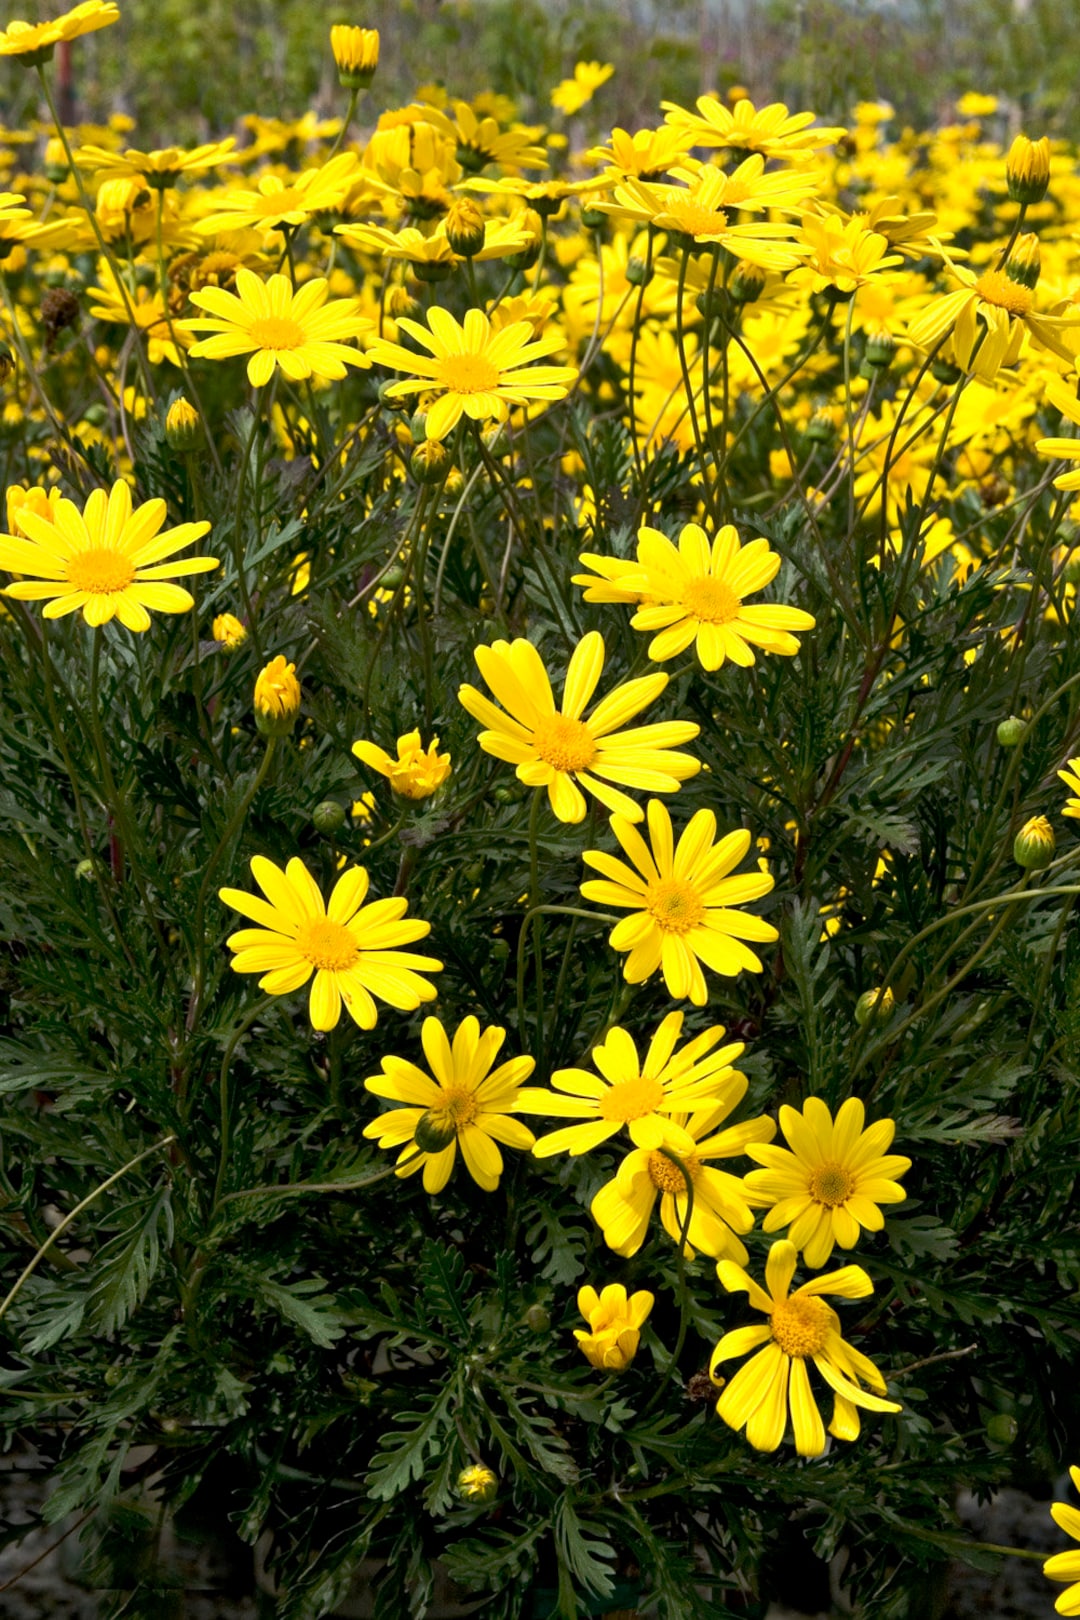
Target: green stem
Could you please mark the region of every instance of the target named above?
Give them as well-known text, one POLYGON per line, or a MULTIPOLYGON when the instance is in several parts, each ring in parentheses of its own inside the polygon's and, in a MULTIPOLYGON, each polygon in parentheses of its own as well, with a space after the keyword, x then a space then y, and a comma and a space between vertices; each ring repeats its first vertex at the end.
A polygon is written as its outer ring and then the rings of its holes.
POLYGON ((219 1100, 221 1137, 219 1163, 214 1189, 211 1216, 221 1203, 228 1162, 230 1143, 230 1115, 228 1082, 230 1065, 237 1046, 244 1035, 265 1012, 272 1002, 272 997, 264 996, 235 1027, 225 1049, 219 1073, 219 1100))
POLYGON ((682 1175, 686 1194, 686 1208, 679 1232, 677 1252, 677 1285, 680 1319, 676 1343, 663 1374, 657 1378, 653 1394, 638 1418, 638 1424, 642 1423, 661 1397, 672 1375, 676 1372, 685 1343, 689 1324, 689 1296, 686 1278, 686 1258, 687 1238, 694 1210, 694 1191, 693 1180, 685 1163, 666 1146, 661 1145, 658 1151, 676 1167, 682 1175))
POLYGON ((0 1321, 5 1316, 12 1303, 25 1283, 56 1242, 86 1208, 136 1166, 155 1153, 161 1151, 178 1140, 174 1133, 141 1152, 116 1171, 81 1201, 58 1223, 44 1243, 30 1260, 0 1305, 0 1321))

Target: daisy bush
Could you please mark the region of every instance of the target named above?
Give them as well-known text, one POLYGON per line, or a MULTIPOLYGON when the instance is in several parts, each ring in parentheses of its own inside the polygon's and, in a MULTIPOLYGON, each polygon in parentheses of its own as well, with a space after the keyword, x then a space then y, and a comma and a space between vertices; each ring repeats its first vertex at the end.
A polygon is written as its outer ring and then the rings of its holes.
MULTIPOLYGON (((161 1609, 174 1533, 214 1517, 283 1620, 315 1620, 354 1598, 385 1618, 442 1614, 449 1599, 507 1620, 622 1612, 670 1617, 760 1616, 791 1586, 872 1620, 922 1620, 954 1556, 994 1563, 1024 1549, 972 1543, 956 1520, 957 1493, 1080 1479, 1078 1153, 1080 1141, 1080 653, 1077 649, 1080 199, 1073 145, 1010 127, 991 95, 968 95, 931 130, 900 129, 886 103, 858 102, 842 123, 735 88, 640 109, 640 128, 609 127, 613 63, 585 58, 532 101, 429 85, 403 106, 380 102, 378 30, 340 19, 324 45, 341 96, 334 118, 251 116, 235 135, 157 148, 127 121, 59 122, 59 64, 108 46, 117 6, 88 0, 63 14, 3 25, 0 48, 34 112, 0 149, 1 582, 0 1197, 5 1445, 50 1480, 43 1516, 117 1615, 161 1609)), ((1061 1613, 1080 1613, 1078 1553, 1051 1554, 1061 1613)), ((1080 1510, 1059 1501, 1053 1520, 1075 1542, 1080 1510)))

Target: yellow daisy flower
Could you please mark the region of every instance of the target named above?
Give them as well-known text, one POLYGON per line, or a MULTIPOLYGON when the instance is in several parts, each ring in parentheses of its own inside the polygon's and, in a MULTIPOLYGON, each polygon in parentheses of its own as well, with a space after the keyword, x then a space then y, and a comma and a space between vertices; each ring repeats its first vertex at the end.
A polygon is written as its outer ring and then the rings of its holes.
POLYGON ((230 158, 236 143, 232 135, 224 140, 203 144, 191 149, 172 147, 145 152, 131 147, 121 153, 90 144, 75 151, 74 158, 80 168, 105 173, 115 178, 138 175, 146 179, 149 185, 159 189, 174 186, 181 174, 192 174, 213 168, 230 158))
POLYGON ((798 177, 793 194, 791 177, 785 172, 761 176, 761 159, 756 162, 752 183, 744 176, 729 176, 719 168, 703 167, 692 175, 688 184, 661 184, 631 179, 614 187, 613 202, 595 204, 599 211, 687 238, 704 248, 714 246, 726 248, 736 257, 778 272, 794 268, 801 256, 790 240, 794 226, 776 221, 731 222, 735 213, 797 207, 806 192, 805 177, 798 177))
POLYGON ((935 297, 910 324, 907 337, 919 349, 932 350, 951 333, 950 356, 962 370, 970 370, 982 381, 992 383, 1002 366, 1012 366, 1020 356, 1025 333, 1071 365, 1074 357, 1062 334, 1077 325, 1080 317, 1060 317, 1035 311, 1035 292, 997 267, 988 267, 979 276, 964 266, 948 261, 947 269, 961 285, 957 290, 935 297))
POLYGON ((340 340, 358 337, 372 329, 373 322, 359 315, 360 300, 352 298, 327 301, 329 285, 325 278, 312 278, 296 290, 287 276, 274 273, 265 283, 250 269, 239 267, 236 273, 236 294, 210 286, 191 293, 191 302, 210 315, 179 323, 179 329, 190 332, 209 331, 216 334, 193 344, 191 354, 217 360, 250 353, 247 371, 249 382, 256 387, 266 384, 277 366, 291 381, 314 377, 342 379, 349 365, 365 367, 370 363, 366 355, 340 340))
POLYGON ((567 116, 572 116, 581 110, 592 98, 598 89, 611 78, 615 70, 613 64, 604 64, 594 60, 587 62, 578 62, 575 66, 573 76, 560 82, 551 92, 550 98, 552 106, 567 116))
POLYGON ((638 533, 636 573, 620 571, 616 582, 622 591, 636 590, 643 599, 631 622, 635 629, 654 632, 648 655, 657 662, 672 659, 694 644, 702 667, 713 672, 727 660, 748 668, 755 663, 754 645, 769 653, 793 657, 799 650, 799 642, 791 632, 813 629, 816 622, 811 614, 792 606, 770 603, 745 605, 743 597, 761 590, 775 578, 783 559, 760 537, 743 546, 733 525, 723 525, 711 543, 702 527, 693 523, 683 526, 677 547, 658 530, 644 526, 638 533))
POLYGON ((290 994, 314 976, 309 1005, 312 1026, 321 1032, 335 1028, 340 1018, 342 1002, 360 1028, 374 1029, 377 1018, 375 996, 402 1011, 413 1012, 437 993, 421 973, 441 970, 443 964, 434 958, 396 949, 429 935, 431 923, 405 916, 409 902, 400 896, 363 904, 370 881, 365 867, 347 868, 337 880, 328 904, 303 862, 294 856, 283 870, 263 856, 253 856, 250 869, 265 898, 227 887, 219 891, 221 900, 260 926, 240 930, 228 938, 234 972, 263 974, 258 987, 270 995, 290 994))
POLYGON ((473 717, 490 728, 479 734, 483 750, 515 765, 518 778, 531 787, 546 787, 553 812, 562 822, 579 823, 585 816, 586 802, 578 784, 628 821, 641 821, 643 811, 626 795, 608 784, 615 782, 644 791, 677 791, 681 782, 697 773, 701 764, 691 756, 672 750, 700 734, 695 722, 662 722, 625 731, 617 730, 664 692, 668 679, 660 675, 643 677, 617 686, 583 719, 603 670, 606 649, 600 632, 592 631, 581 639, 568 664, 561 710, 556 709, 548 675, 538 650, 524 638, 477 647, 474 655, 484 679, 504 709, 499 708, 469 684, 459 688, 459 701, 473 717))
POLYGON ((671 819, 662 801, 653 799, 647 807, 651 849, 628 818, 611 816, 611 828, 633 866, 601 851, 585 851, 582 859, 604 877, 581 884, 581 895, 602 905, 629 908, 633 914, 616 924, 608 938, 613 949, 630 953, 622 971, 628 984, 642 983, 660 968, 670 995, 704 1007, 708 996, 701 964, 722 975, 733 976, 742 970, 761 971, 762 963, 743 941, 769 943, 778 939, 777 929, 761 919, 732 908, 770 892, 775 884, 771 875, 757 871, 729 876, 750 848, 751 836, 745 829, 731 832, 715 845, 716 819, 711 810, 701 809, 690 819, 675 848, 671 819))
POLYGON ((414 1064, 393 1056, 382 1057, 382 1074, 364 1080, 365 1088, 377 1096, 406 1104, 369 1122, 363 1133, 384 1148, 401 1147, 396 1174, 401 1178, 422 1169, 424 1190, 434 1195, 444 1188, 452 1172, 458 1145, 472 1179, 485 1191, 495 1191, 504 1165, 498 1142, 526 1152, 533 1144, 533 1134, 521 1121, 511 1117, 520 1107, 521 1084, 533 1072, 534 1058, 522 1055, 491 1069, 505 1038, 505 1029, 493 1025, 481 1032, 477 1018, 470 1015, 462 1021, 451 1043, 442 1024, 435 1016, 424 1019, 421 1035, 423 1048, 432 1072, 430 1076, 414 1064))
POLYGON ((806 1363, 809 1358, 836 1396, 829 1432, 843 1441, 856 1439, 860 1431, 859 1407, 881 1412, 900 1412, 901 1406, 885 1398, 886 1383, 871 1361, 842 1338, 838 1315, 820 1296, 827 1294, 847 1299, 863 1298, 874 1292, 871 1280, 862 1268, 851 1265, 815 1278, 789 1293, 798 1255, 792 1243, 782 1240, 772 1244, 766 1266, 767 1293, 739 1265, 721 1259, 716 1271, 728 1292, 747 1291, 750 1303, 769 1318, 767 1325, 741 1327, 725 1334, 713 1352, 709 1369, 714 1378, 721 1362, 757 1350, 725 1387, 717 1404, 717 1414, 735 1430, 745 1428, 748 1442, 759 1451, 774 1451, 779 1447, 790 1415, 797 1451, 804 1456, 820 1456, 826 1448, 825 1429, 810 1384, 806 1363))
POLYGON ((790 114, 786 105, 775 103, 757 109, 747 96, 738 99, 733 107, 726 106, 714 96, 704 95, 696 100, 697 115, 675 103, 661 102, 667 122, 691 137, 691 144, 757 153, 765 158, 785 161, 800 160, 810 153, 832 144, 847 132, 841 127, 814 127, 815 114, 808 112, 790 114))
POLYGON ((578 1292, 577 1301, 579 1310, 589 1325, 587 1330, 575 1328, 574 1335, 583 1353, 594 1367, 604 1372, 620 1372, 626 1369, 636 1354, 640 1340, 640 1330, 652 1308, 655 1296, 647 1290, 641 1290, 628 1297, 623 1284, 608 1284, 599 1295, 593 1285, 585 1285, 578 1292))
MULTIPOLYGON (((1054 1581, 1076 1583, 1071 1585, 1056 1598, 1055 1605, 1056 1612, 1064 1616, 1080 1616, 1080 1547, 1052 1555, 1043 1565, 1043 1575, 1054 1581)), ((1051 1505, 1051 1516, 1058 1527, 1074 1540, 1080 1541, 1080 1510, 1069 1504, 1057 1502, 1051 1505)), ((1080 1492, 1080 1468, 1072 1466, 1069 1471, 1074 1489, 1080 1492)))
POLYGON ((744 1181, 759 1205, 772 1205, 762 1224, 767 1233, 788 1226, 788 1240, 803 1253, 805 1264, 815 1269, 825 1264, 836 1245, 848 1250, 856 1245, 862 1228, 878 1232, 885 1222, 878 1205, 902 1202, 907 1195, 895 1179, 911 1168, 910 1158, 886 1154, 895 1134, 895 1121, 882 1118, 865 1130, 865 1107, 859 1098, 847 1098, 833 1118, 821 1098, 809 1097, 801 1112, 785 1104, 780 1109, 780 1127, 790 1149, 757 1142, 747 1147, 747 1155, 766 1168, 749 1172, 744 1181))
POLYGON ((1068 759, 1068 770, 1059 770, 1057 775, 1076 796, 1067 800, 1061 812, 1063 816, 1080 819, 1080 757, 1068 759))
POLYGON ((178 614, 195 606, 190 592, 170 581, 178 577, 217 569, 220 560, 210 557, 166 560, 208 533, 209 522, 186 523, 159 533, 168 513, 164 500, 154 499, 133 510, 130 487, 119 479, 108 494, 100 488, 91 493, 82 512, 68 499, 49 500, 49 516, 30 497, 17 505, 17 534, 0 534, 0 567, 26 577, 6 587, 4 593, 19 600, 45 600, 44 618, 53 619, 81 609, 87 625, 102 626, 115 617, 130 631, 145 631, 150 625, 149 611, 178 614))
POLYGON ((393 791, 409 799, 423 799, 436 792, 450 775, 451 761, 448 755, 438 753, 438 737, 433 737, 429 749, 423 750, 419 729, 398 738, 396 759, 374 743, 360 739, 352 745, 352 753, 371 768, 387 778, 393 791))
POLYGON ((412 375, 389 385, 385 392, 393 398, 429 392, 439 395, 427 411, 426 438, 442 440, 465 414, 475 421, 506 421, 511 406, 562 399, 577 376, 576 368, 568 366, 533 366, 533 361, 562 347, 565 339, 557 331, 533 340, 533 327, 527 322, 516 322, 495 333, 487 316, 479 309, 469 309, 461 326, 447 310, 435 305, 428 312, 428 328, 403 315, 397 325, 429 352, 420 355, 395 343, 376 341, 368 351, 369 360, 412 375))
POLYGON ((12 21, 0 34, 0 56, 32 57, 31 65, 49 60, 56 44, 96 31, 119 21, 120 12, 113 0, 85 0, 71 10, 50 21, 31 24, 18 20, 12 21))
POLYGON ((206 236, 252 229, 266 235, 283 227, 297 228, 319 213, 334 211, 340 207, 356 177, 357 159, 355 153, 343 152, 322 166, 306 169, 284 180, 275 174, 263 174, 254 191, 238 190, 224 194, 218 210, 199 221, 196 229, 206 236))
MULTIPOLYGON (((775 1123, 764 1115, 716 1130, 744 1098, 747 1087, 746 1076, 733 1069, 721 1081, 722 1100, 710 1111, 696 1116, 675 1115, 673 1121, 694 1140, 691 1150, 678 1156, 689 1175, 693 1191, 693 1207, 684 1250, 687 1260, 693 1260, 697 1251, 746 1264, 747 1251, 737 1235, 751 1230, 754 1221, 743 1181, 707 1161, 742 1156, 749 1142, 769 1142, 775 1133, 775 1123)), ((629 1258, 642 1247, 658 1196, 662 1226, 676 1244, 686 1220, 687 1192, 682 1168, 658 1149, 634 1148, 623 1160, 614 1177, 595 1194, 590 1207, 610 1249, 629 1258)), ((722 1028, 707 1033, 715 1039, 724 1035, 722 1028)))
POLYGON ((533 1153, 542 1159, 563 1152, 573 1156, 592 1150, 625 1127, 636 1147, 649 1151, 666 1146, 679 1155, 694 1152, 695 1136, 670 1116, 706 1114, 713 1117, 735 1072, 730 1065, 746 1050, 741 1042, 710 1051, 725 1034, 722 1025, 698 1035, 677 1053, 675 1049, 684 1023, 681 1012, 668 1014, 653 1035, 642 1065, 632 1036, 616 1025, 590 1055, 600 1075, 580 1068, 559 1069, 552 1076, 553 1091, 532 1087, 522 1095, 522 1112, 581 1120, 538 1140, 533 1153))

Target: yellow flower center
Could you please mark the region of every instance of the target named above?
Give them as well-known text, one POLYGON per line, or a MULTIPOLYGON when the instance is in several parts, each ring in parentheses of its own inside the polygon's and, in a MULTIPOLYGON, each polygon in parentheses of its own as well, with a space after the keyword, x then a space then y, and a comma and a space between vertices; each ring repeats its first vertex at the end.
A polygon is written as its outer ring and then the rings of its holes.
POLYGON ((1013 281, 1003 271, 992 269, 985 272, 975 283, 975 290, 983 301, 1005 310, 1012 315, 1022 316, 1031 310, 1034 300, 1031 290, 1013 281))
POLYGON ((811 1174, 809 1181, 809 1190, 811 1198, 818 1203, 832 1208, 844 1204, 855 1190, 854 1178, 841 1164, 827 1162, 817 1167, 811 1174))
POLYGON ((542 719, 534 729, 533 744, 541 759, 559 771, 570 772, 587 769, 593 762, 596 752, 596 743, 585 723, 556 713, 542 719))
POLYGON ((664 1088, 657 1079, 642 1076, 613 1084, 599 1101, 599 1114, 603 1120, 626 1123, 650 1115, 664 1099, 664 1088))
POLYGON ((500 382, 500 373, 498 367, 484 355, 473 353, 447 355, 438 362, 437 380, 447 390, 460 394, 473 394, 497 389, 500 382))
POLYGON ((135 570, 129 556, 113 548, 104 546, 90 548, 74 555, 67 561, 67 579, 77 590, 96 595, 109 595, 121 592, 129 586, 134 578, 135 570))
POLYGON ((286 317, 272 315, 256 319, 252 324, 250 330, 251 339, 261 350, 291 350, 301 347, 305 341, 304 331, 298 323, 286 317))
POLYGON ((649 885, 645 893, 645 903, 646 909, 660 929, 667 933, 685 934, 698 925, 704 916, 705 908, 695 887, 690 883, 674 879, 665 879, 649 885))
POLYGON ((322 918, 303 924, 296 937, 296 948, 317 969, 333 972, 343 972, 354 966, 359 956, 359 951, 355 938, 347 927, 328 918, 322 918))
POLYGON ((684 199, 677 193, 669 193, 667 204, 663 211, 674 223, 677 229, 691 236, 704 237, 718 234, 726 229, 728 221, 724 211, 710 208, 694 201, 684 199))
POLYGON ((706 576, 689 581, 682 593, 682 604, 690 615, 710 624, 729 624, 738 617, 742 606, 741 599, 726 583, 710 576, 706 576))
MULTIPOLYGON (((649 1175, 655 1187, 665 1193, 680 1194, 685 1193, 685 1180, 679 1166, 658 1150, 649 1154, 648 1165, 649 1175)), ((701 1163, 696 1156, 690 1155, 682 1160, 693 1184, 696 1180, 701 1163)))
POLYGON ((818 1297, 796 1295, 775 1305, 771 1320, 772 1337, 785 1354, 791 1357, 803 1358, 820 1353, 824 1348, 831 1325, 831 1313, 829 1307, 818 1297))

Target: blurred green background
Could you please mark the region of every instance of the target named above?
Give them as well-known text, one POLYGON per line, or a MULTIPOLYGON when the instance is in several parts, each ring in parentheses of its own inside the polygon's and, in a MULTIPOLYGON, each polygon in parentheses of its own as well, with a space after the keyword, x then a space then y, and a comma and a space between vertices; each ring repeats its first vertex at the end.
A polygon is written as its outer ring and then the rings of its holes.
MULTIPOLYGON (((310 106, 330 114, 341 105, 328 46, 329 24, 345 21, 381 29, 383 58, 368 109, 408 101, 418 84, 438 80, 462 95, 489 88, 515 95, 523 118, 547 119, 549 89, 582 58, 614 62, 618 73, 599 93, 594 110, 600 126, 655 124, 661 98, 690 101, 704 89, 745 83, 755 100, 779 100, 836 119, 860 98, 888 98, 901 121, 919 126, 946 114, 956 95, 972 88, 1009 97, 1012 120, 1027 119, 1032 132, 1070 133, 1080 113, 1080 86, 1072 47, 1080 21, 1080 0, 660 0, 376 0, 354 6, 310 0, 121 0, 122 24, 76 42, 71 55, 79 116, 97 118, 119 109, 136 117, 140 142, 164 145, 228 131, 243 111, 291 119, 310 106)), ((7 123, 17 125, 35 108, 32 78, 17 66, 6 63, 0 75, 7 123)), ((37 7, 30 1, 27 15, 63 9, 63 0, 37 7)))

